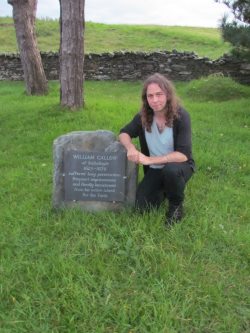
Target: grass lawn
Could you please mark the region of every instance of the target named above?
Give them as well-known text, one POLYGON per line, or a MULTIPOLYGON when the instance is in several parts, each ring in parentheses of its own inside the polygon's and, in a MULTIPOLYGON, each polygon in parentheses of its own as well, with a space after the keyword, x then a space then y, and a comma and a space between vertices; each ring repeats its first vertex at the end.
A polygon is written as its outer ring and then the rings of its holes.
MULTIPOLYGON (((221 35, 220 30, 215 28, 189 27, 145 25, 105 24, 100 23, 86 22, 85 33, 85 53, 98 53, 120 51, 141 51, 150 52, 164 50, 171 51, 175 49, 181 52, 185 51, 194 52, 200 56, 205 56, 215 60, 230 51, 230 44, 223 41, 221 35)), ((36 34, 40 51, 59 51, 59 24, 58 20, 46 19, 38 19, 36 22, 36 34)), ((18 51, 15 34, 15 31, 12 18, 8 18, 0 17, 0 53, 17 53, 18 51)))
POLYGON ((185 206, 186 215, 182 223, 166 231, 163 224, 165 209, 142 216, 126 211, 119 213, 88 213, 77 210, 54 211, 51 204, 53 171, 52 150, 53 139, 70 131, 106 129, 118 134, 119 130, 139 110, 141 82, 85 82, 86 107, 82 112, 63 112, 59 106, 59 87, 57 82, 50 82, 49 96, 25 96, 23 82, 0 82, 0 133, 1 151, 0 168, 1 172, 0 185, 0 333, 21 333, 25 332, 46 333, 92 332, 143 333, 250 333, 249 256, 250 252, 249 213, 249 119, 250 87, 241 86, 226 78, 210 77, 187 83, 176 83, 178 93, 192 118, 193 150, 198 170, 187 186, 185 206))

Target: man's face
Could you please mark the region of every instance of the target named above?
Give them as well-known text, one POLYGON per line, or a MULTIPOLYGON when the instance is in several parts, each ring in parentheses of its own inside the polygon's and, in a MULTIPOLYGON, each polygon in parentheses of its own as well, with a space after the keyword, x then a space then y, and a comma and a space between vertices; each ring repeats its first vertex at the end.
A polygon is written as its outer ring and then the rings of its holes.
POLYGON ((167 97, 163 90, 159 87, 159 85, 155 83, 152 83, 148 85, 147 90, 147 100, 149 105, 155 113, 158 112, 162 112, 164 109, 166 105, 167 99, 167 97))

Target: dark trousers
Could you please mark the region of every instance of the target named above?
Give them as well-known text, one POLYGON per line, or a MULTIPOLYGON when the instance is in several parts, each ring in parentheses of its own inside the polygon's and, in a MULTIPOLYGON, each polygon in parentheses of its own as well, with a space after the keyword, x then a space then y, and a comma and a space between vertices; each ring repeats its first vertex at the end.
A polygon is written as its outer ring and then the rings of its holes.
POLYGON ((182 203, 184 199, 184 192, 187 181, 192 177, 193 171, 188 162, 184 162, 182 163, 168 163, 161 169, 157 169, 149 168, 140 184, 138 186, 136 197, 136 207, 141 211, 147 210, 151 208, 158 208, 165 198, 167 198, 171 204, 178 205, 182 203))

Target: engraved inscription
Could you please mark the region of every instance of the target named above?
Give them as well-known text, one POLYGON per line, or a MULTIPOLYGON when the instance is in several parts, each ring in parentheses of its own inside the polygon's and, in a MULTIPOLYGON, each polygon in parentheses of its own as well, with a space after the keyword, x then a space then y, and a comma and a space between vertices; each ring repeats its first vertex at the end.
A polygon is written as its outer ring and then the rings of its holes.
POLYGON ((117 153, 87 152, 77 151, 66 151, 64 158, 65 188, 65 201, 124 201, 125 191, 125 166, 126 154, 121 152, 117 153))

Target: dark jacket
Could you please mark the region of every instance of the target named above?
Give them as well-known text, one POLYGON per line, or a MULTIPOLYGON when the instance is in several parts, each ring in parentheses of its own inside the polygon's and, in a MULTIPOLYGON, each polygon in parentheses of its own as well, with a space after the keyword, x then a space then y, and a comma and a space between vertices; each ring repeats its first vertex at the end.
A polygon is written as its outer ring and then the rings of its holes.
MULTIPOLYGON (((192 155, 192 151, 191 128, 191 123, 189 113, 185 109, 181 108, 179 110, 179 117, 173 121, 173 126, 174 146, 174 150, 183 153, 187 158, 191 168, 194 170, 195 164, 192 155)), ((139 138, 141 148, 141 152, 149 157, 149 152, 145 136, 144 128, 142 126, 141 117, 140 113, 137 113, 131 122, 124 126, 120 131, 120 133, 126 133, 132 138, 140 137, 139 138)), ((143 169, 146 173, 147 167, 143 169)))

